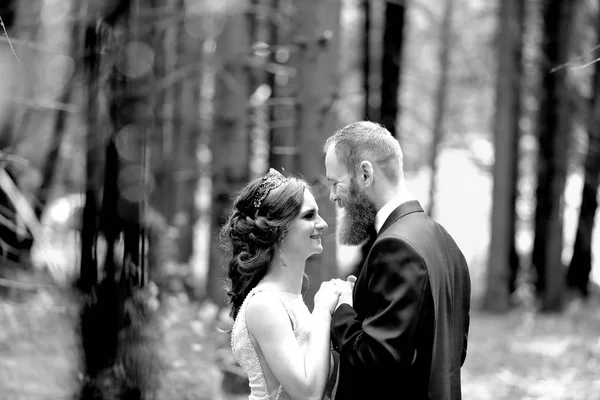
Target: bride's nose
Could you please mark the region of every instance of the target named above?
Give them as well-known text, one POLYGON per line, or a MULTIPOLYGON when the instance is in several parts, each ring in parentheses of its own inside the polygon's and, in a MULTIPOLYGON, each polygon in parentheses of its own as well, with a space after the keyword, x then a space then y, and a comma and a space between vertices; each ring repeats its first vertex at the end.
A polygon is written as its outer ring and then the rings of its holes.
POLYGON ((316 229, 323 231, 327 229, 328 227, 328 225, 324 219, 319 215, 315 225, 316 229))

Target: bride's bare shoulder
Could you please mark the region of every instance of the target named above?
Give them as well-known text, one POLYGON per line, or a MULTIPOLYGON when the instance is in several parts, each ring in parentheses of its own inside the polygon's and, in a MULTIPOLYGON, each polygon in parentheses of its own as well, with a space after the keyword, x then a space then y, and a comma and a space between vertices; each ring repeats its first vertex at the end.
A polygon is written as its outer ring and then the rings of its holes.
POLYGON ((249 329, 255 336, 276 331, 281 329, 290 328, 289 317, 283 303, 275 296, 267 292, 257 292, 248 302, 246 312, 246 323, 249 329))

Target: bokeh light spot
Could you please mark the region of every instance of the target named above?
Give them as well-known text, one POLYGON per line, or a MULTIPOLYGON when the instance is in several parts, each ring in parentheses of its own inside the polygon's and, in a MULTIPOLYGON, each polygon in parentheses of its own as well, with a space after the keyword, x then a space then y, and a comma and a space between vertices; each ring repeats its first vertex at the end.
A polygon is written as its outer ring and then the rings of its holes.
POLYGON ((255 54, 259 57, 267 58, 269 56, 270 52, 269 46, 267 43, 258 41, 260 42, 258 42, 254 43, 252 47, 255 54))
POLYGON ((276 85, 281 86, 286 85, 289 81, 289 77, 286 75, 282 74, 279 74, 275 75, 275 81, 276 85))
POLYGON ((118 181, 118 187, 122 197, 126 200, 132 202, 141 202, 150 194, 154 187, 154 181, 150 173, 144 173, 144 168, 138 164, 134 164, 130 165, 126 165, 120 170, 118 181))
POLYGON ((46 67, 43 71, 45 81, 52 85, 53 88, 59 88, 66 85, 72 79, 75 69, 75 61, 70 56, 58 54, 50 57, 47 63, 46 67))
POLYGON ((123 159, 132 162, 140 162, 142 159, 145 130, 141 125, 131 124, 122 128, 118 133, 116 140, 116 145, 119 156, 123 159))
POLYGON ((42 21, 42 25, 46 26, 50 26, 58 24, 64 21, 69 14, 70 8, 70 2, 62 0, 44 0, 44 5, 41 10, 40 17, 42 21))
POLYGON ((289 60, 290 56, 290 52, 287 48, 281 47, 276 50, 275 54, 275 58, 277 62, 282 64, 287 62, 289 60))
POLYGON ((252 106, 256 107, 261 105, 265 103, 270 97, 272 92, 271 87, 267 84, 262 84, 254 91, 250 97, 250 102, 252 106))
POLYGON ((117 66, 119 71, 124 75, 131 78, 138 78, 148 73, 153 68, 155 56, 154 51, 147 43, 139 41, 130 41, 125 47, 123 61, 117 66))
POLYGON ((203 40, 214 38, 221 34, 224 29, 226 22, 226 16, 218 14, 201 14, 194 12, 186 12, 184 19, 184 26, 187 33, 192 37, 196 39, 203 40))

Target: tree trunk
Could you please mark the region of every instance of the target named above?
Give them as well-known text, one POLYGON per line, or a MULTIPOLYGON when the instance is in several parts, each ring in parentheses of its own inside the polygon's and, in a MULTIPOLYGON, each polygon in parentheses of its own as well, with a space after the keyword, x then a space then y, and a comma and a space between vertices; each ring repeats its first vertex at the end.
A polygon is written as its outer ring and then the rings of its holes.
MULTIPOLYGON (((591 114, 588 118, 588 143, 586 156, 584 164, 584 180, 579 217, 572 257, 567 274, 567 284, 569 288, 574 289, 586 299, 589 295, 589 284, 592 265, 592 238, 596 211, 598 206, 597 193, 600 182, 600 67, 596 62, 593 80, 593 90, 591 102, 591 114)), ((600 17, 597 17, 596 35, 600 38, 600 17)))
POLYGON ((242 61, 249 50, 249 36, 246 16, 240 12, 222 17, 227 18, 225 27, 218 39, 217 45, 218 65, 216 70, 215 123, 211 140, 211 151, 213 155, 212 180, 211 240, 207 284, 208 297, 219 306, 225 306, 226 300, 224 281, 226 274, 226 267, 223 263, 223 254, 218 242, 218 234, 221 227, 226 222, 227 214, 231 206, 231 197, 248 182, 249 174, 248 95, 248 72, 242 61))
POLYGON ((88 25, 85 31, 84 56, 84 63, 86 82, 86 124, 88 130, 86 136, 86 194, 83 212, 81 236, 81 255, 80 274, 78 286, 85 293, 90 292, 98 280, 96 245, 97 237, 97 221, 98 217, 101 182, 100 172, 103 158, 102 151, 104 147, 104 140, 99 120, 99 113, 98 100, 100 81, 100 58, 102 44, 101 31, 92 25, 88 25))
POLYGON ((263 175, 268 169, 271 156, 269 147, 271 131, 270 121, 273 114, 273 109, 276 105, 273 101, 273 89, 275 85, 275 74, 278 68, 278 49, 273 45, 276 40, 275 31, 278 19, 278 0, 252 0, 250 11, 246 15, 249 26, 249 34, 252 50, 251 56, 252 66, 248 80, 250 107, 250 122, 249 126, 250 136, 249 156, 250 164, 250 179, 263 175))
POLYGON ((0 15, 2 19, 2 22, 8 32, 13 33, 9 31, 12 27, 15 19, 15 13, 16 5, 15 7, 16 0, 4 0, 0 6, 0 15))
POLYGON ((509 300, 511 275, 512 252, 514 248, 516 181, 518 177, 518 160, 519 122, 521 114, 522 52, 525 10, 523 2, 519 0, 506 0, 501 3, 499 11, 499 27, 497 35, 498 43, 496 89, 496 114, 494 123, 495 157, 493 176, 494 187, 493 192, 491 241, 488 262, 487 285, 483 306, 486 311, 503 312, 508 310, 510 304, 509 300))
POLYGON ((385 17, 383 43, 382 75, 381 96, 381 124, 387 128, 393 136, 397 136, 398 106, 399 100, 398 96, 401 79, 402 47, 403 49, 406 6, 406 2, 402 0, 396 1, 386 1, 385 17))
MULTIPOLYGON (((175 134, 176 141, 171 160, 177 160, 177 168, 173 176, 175 185, 175 225, 178 231, 177 246, 177 262, 184 264, 188 264, 194 252, 194 229, 198 217, 195 205, 196 201, 199 178, 199 164, 197 158, 197 152, 199 144, 200 130, 199 123, 200 119, 199 108, 200 83, 201 73, 197 69, 196 72, 175 86, 180 88, 176 91, 174 106, 176 111, 177 127, 175 134)), ((187 69, 192 65, 201 63, 198 55, 201 54, 202 45, 185 30, 180 28, 178 40, 171 45, 179 48, 178 69, 187 69)), ((184 3, 180 2, 177 9, 184 13, 184 3)))
POLYGON ((371 46, 370 42, 371 34, 371 21, 372 17, 371 6, 371 0, 361 0, 361 7, 363 11, 364 24, 363 41, 363 61, 362 59, 363 79, 364 105, 364 119, 374 121, 372 120, 377 120, 373 117, 374 111, 371 106, 371 92, 370 87, 371 65, 371 46))
POLYGON ((440 145, 442 141, 446 109, 446 98, 449 90, 448 83, 451 49, 453 45, 453 30, 452 25, 454 9, 454 0, 446 0, 439 40, 440 45, 439 52, 439 74, 435 97, 434 120, 430 153, 430 160, 429 164, 431 169, 429 193, 429 207, 428 212, 430 216, 434 217, 435 213, 435 201, 437 189, 437 185, 436 181, 438 168, 437 163, 437 159, 440 145))
POLYGON ((272 62, 276 62, 288 68, 279 70, 279 73, 271 74, 271 87, 273 92, 270 110, 270 141, 269 164, 272 168, 289 172, 298 170, 298 141, 296 137, 296 100, 294 96, 297 89, 297 78, 293 77, 291 71, 297 63, 297 53, 289 47, 293 40, 293 7, 292 0, 271 0, 273 10, 279 11, 283 17, 284 21, 273 20, 271 26, 271 45, 282 49, 286 57, 277 59, 277 53, 273 52, 272 62))
POLYGON ((153 202, 163 215, 169 224, 174 225, 176 210, 175 206, 176 182, 176 171, 178 167, 178 155, 175 151, 175 144, 177 131, 176 118, 177 100, 180 96, 181 82, 172 78, 177 75, 177 69, 180 64, 179 40, 181 36, 180 31, 184 29, 175 17, 182 12, 182 0, 164 0, 166 13, 174 21, 165 27, 161 42, 157 46, 158 52, 164 56, 154 60, 158 65, 157 76, 163 80, 162 90, 157 99, 157 112, 159 123, 157 127, 159 134, 156 138, 156 188, 153 202))
MULTIPOLYGON (((110 135, 108 141, 97 144, 97 148, 105 152, 102 200, 99 219, 96 215, 88 215, 90 223, 94 221, 94 233, 100 232, 106 241, 106 253, 102 267, 102 279, 93 283, 84 297, 80 326, 85 365, 85 377, 80 394, 81 399, 109 399, 114 398, 143 399, 152 397, 156 389, 158 361, 154 346, 159 334, 153 323, 153 315, 149 300, 153 297, 147 286, 145 240, 142 215, 147 211, 148 186, 147 133, 153 129, 153 103, 150 88, 154 87, 152 56, 147 40, 153 36, 152 23, 142 27, 141 13, 148 14, 148 5, 139 0, 122 8, 122 2, 118 8, 122 14, 111 14, 111 21, 97 21, 94 28, 97 53, 89 53, 103 69, 98 76, 107 76, 109 81, 95 82, 104 88, 107 101, 109 122, 101 127, 110 135), (123 245, 123 254, 120 258, 116 248, 123 245), (98 42, 112 36, 115 42, 98 42), (99 62, 102 55, 108 55, 103 62, 99 62)), ((95 163, 96 170, 101 170, 101 163, 95 163)), ((94 103, 92 110, 98 110, 98 104, 94 103)), ((93 114, 99 120, 97 112, 93 114)))
POLYGON ((532 261, 537 273, 536 289, 543 311, 558 311, 562 309, 564 289, 564 266, 562 262, 563 236, 563 216, 564 192, 567 170, 567 155, 572 127, 571 111, 569 105, 568 68, 552 69, 568 62, 574 15, 579 2, 575 0, 566 0, 554 1, 546 0, 543 7, 542 70, 542 90, 539 117, 539 153, 537 177, 535 224, 535 234, 532 261))
POLYGON ((364 15, 364 31, 363 52, 364 56, 363 63, 363 70, 364 78, 363 85, 365 105, 365 118, 370 121, 381 122, 382 114, 382 75, 383 69, 384 47, 380 41, 384 36, 385 29, 384 24, 385 4, 388 2, 380 1, 363 0, 361 3, 364 15), (375 68, 380 65, 382 68, 375 68))
POLYGON ((336 262, 335 208, 333 203, 329 201, 329 190, 325 182, 324 157, 322 150, 325 139, 335 131, 337 123, 337 117, 334 105, 338 95, 337 75, 338 67, 340 2, 323 0, 296 0, 296 43, 298 47, 298 109, 297 128, 300 152, 299 157, 299 173, 312 185, 321 215, 329 225, 329 229, 324 235, 322 253, 311 257, 307 263, 306 272, 309 278, 309 287, 303 296, 310 309, 313 305, 313 298, 322 281, 330 279, 338 274, 336 262))
MULTIPOLYGON (((39 220, 49 199, 54 177, 58 164, 62 142, 66 129, 66 125, 69 114, 64 108, 56 109, 56 114, 51 135, 49 151, 41 167, 42 175, 42 179, 36 195, 37 202, 34 209, 36 216, 39 220)), ((77 19, 74 19, 72 23, 71 47, 71 55, 76 56, 78 50, 81 49, 80 43, 81 33, 81 26, 77 19)), ((66 105, 70 102, 73 87, 73 82, 78 70, 74 70, 69 81, 64 82, 64 85, 60 89, 62 93, 58 97, 58 103, 66 105)), ((74 15, 78 15, 79 6, 75 5, 74 15)), ((77 68, 78 63, 75 63, 75 68, 77 68)))

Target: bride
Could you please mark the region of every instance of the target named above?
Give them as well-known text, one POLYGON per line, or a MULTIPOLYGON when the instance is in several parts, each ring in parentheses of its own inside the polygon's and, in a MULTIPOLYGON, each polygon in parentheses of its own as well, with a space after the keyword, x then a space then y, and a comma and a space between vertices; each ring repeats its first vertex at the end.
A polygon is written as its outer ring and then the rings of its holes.
POLYGON ((227 223, 222 227, 221 236, 228 251, 229 300, 234 324, 232 330, 232 350, 237 361, 249 376, 250 400, 322 399, 330 374, 330 367, 332 363, 330 341, 330 321, 340 293, 339 283, 323 282, 314 298, 314 308, 311 314, 302 298, 301 291, 306 261, 311 255, 323 252, 321 237, 328 224, 320 217, 317 204, 305 181, 293 176, 286 177, 271 168, 268 174, 249 183, 236 198, 227 223))

